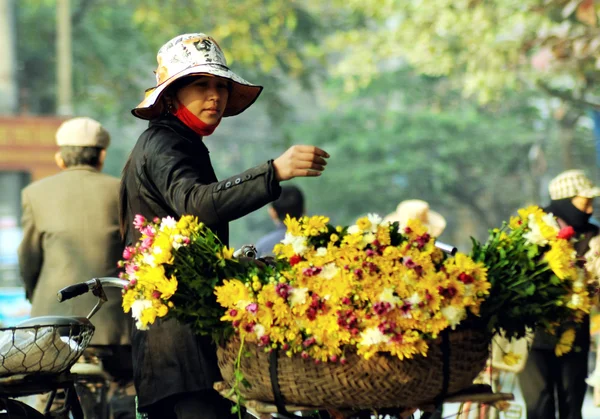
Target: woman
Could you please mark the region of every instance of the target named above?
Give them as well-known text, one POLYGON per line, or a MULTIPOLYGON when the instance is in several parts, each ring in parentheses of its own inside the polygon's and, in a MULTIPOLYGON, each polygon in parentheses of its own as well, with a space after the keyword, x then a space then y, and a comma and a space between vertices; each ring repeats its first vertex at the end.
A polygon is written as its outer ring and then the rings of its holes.
MULTIPOLYGON (((195 215, 215 232, 224 243, 228 243, 228 222, 241 217, 277 199, 280 193, 280 182, 296 177, 317 176, 324 170, 328 154, 314 146, 293 146, 279 157, 223 181, 218 181, 212 168, 208 150, 201 139, 216 130, 222 117, 237 115, 249 107, 258 97, 263 88, 249 83, 229 70, 222 51, 213 39, 201 33, 176 36, 158 51, 157 86, 147 91, 145 99, 131 112, 137 117, 150 120, 149 126, 139 138, 124 169, 121 185, 121 228, 129 244, 139 239, 139 232, 131 228, 134 217, 138 213, 149 219, 168 216, 179 217, 184 214, 195 215)), ((216 352, 209 338, 195 337, 189 328, 172 320, 157 323, 147 331, 134 331, 132 335, 134 375, 140 410, 148 412, 150 418, 228 418, 230 406, 212 388, 214 382, 221 379, 217 365, 216 352)))
MULTIPOLYGON (((536 330, 533 343, 523 371, 519 378, 521 388, 526 403, 527 419, 582 419, 582 408, 587 388, 585 380, 588 373, 588 358, 590 346, 590 321, 588 315, 582 324, 566 325, 553 336, 536 330), (576 333, 573 348, 570 352, 559 357, 554 352, 558 337, 566 328, 575 326, 576 333), (555 408, 558 404, 558 416, 555 408)), ((578 256, 583 257, 589 249, 590 240, 599 234, 598 227, 589 222, 593 209, 593 198, 600 196, 600 188, 595 187, 581 170, 569 170, 559 175, 550 182, 549 187, 551 202, 546 211, 554 213, 561 228, 570 226, 574 232, 575 246, 578 256)))

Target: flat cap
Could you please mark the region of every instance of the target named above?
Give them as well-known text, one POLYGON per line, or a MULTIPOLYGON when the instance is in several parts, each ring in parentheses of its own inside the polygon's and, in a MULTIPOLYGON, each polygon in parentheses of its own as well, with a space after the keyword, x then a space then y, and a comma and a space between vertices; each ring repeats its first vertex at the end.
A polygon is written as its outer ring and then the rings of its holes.
POLYGON ((109 146, 110 140, 110 135, 102 126, 99 122, 87 117, 78 117, 66 121, 59 127, 56 133, 56 142, 58 146, 96 147, 105 149, 109 146))

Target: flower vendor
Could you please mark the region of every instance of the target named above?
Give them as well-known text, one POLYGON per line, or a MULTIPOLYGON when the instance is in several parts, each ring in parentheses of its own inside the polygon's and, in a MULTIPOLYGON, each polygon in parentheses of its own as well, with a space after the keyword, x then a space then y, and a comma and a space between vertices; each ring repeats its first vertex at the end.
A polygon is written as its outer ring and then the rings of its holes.
MULTIPOLYGON (((328 154, 315 146, 293 146, 278 158, 221 181, 217 181, 203 137, 213 133, 223 117, 238 115, 254 103, 263 89, 244 80, 229 69, 222 51, 214 39, 204 34, 197 33, 177 36, 161 47, 157 55, 156 86, 147 90, 145 98, 132 112, 134 116, 150 121, 148 128, 141 134, 124 169, 121 185, 121 229, 128 245, 136 242, 143 234, 132 226, 143 217, 148 220, 170 216, 179 219, 183 215, 195 216, 213 230, 224 244, 228 242, 228 223, 266 205, 279 197, 280 189, 279 182, 298 177, 318 176, 324 170, 328 154)), ((212 388, 214 382, 221 379, 211 338, 193 335, 189 327, 173 319, 165 320, 159 319, 147 330, 134 330, 132 340, 134 355, 134 375, 140 410, 148 413, 150 418, 224 418, 230 415, 230 406, 212 388)), ((160 244, 154 242, 156 263, 169 255, 161 254, 160 244)), ((164 286, 162 293, 174 293, 169 288, 171 282, 163 278, 157 278, 164 286)), ((130 310, 139 310, 144 301, 136 301, 130 310)))
MULTIPOLYGON (((551 335, 540 330, 536 330, 534 341, 524 369, 520 376, 520 383, 526 403, 527 419, 538 419, 555 418, 555 400, 558 404, 559 419, 582 419, 581 412, 587 386, 585 380, 588 370, 588 358, 590 343, 590 327, 589 316, 585 316, 583 323, 562 325, 556 335, 551 335), (572 334, 560 333, 571 328, 572 334), (570 352, 562 354, 563 347, 570 352)), ((549 187, 551 202, 546 210, 556 216, 558 223, 556 227, 559 237, 573 241, 579 258, 588 252, 590 240, 598 234, 598 227, 589 222, 593 209, 592 202, 595 197, 600 196, 600 188, 595 187, 581 170, 569 170, 559 175, 550 182, 549 187)), ((533 229, 529 234, 529 240, 533 242, 543 241, 544 232, 533 229)), ((547 256, 550 264, 558 265, 562 252, 555 252, 551 250, 547 256)), ((578 302, 575 294, 569 303, 576 309, 578 302)), ((586 287, 585 282, 582 278, 578 287, 586 287)), ((563 269, 567 270, 571 267, 564 263, 563 269)))

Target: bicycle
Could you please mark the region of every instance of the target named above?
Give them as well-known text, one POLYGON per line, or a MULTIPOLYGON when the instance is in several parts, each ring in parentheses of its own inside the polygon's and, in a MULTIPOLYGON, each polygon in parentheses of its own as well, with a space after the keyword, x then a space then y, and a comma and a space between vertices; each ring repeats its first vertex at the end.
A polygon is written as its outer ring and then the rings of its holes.
POLYGON ((87 317, 48 316, 32 318, 20 323, 16 327, 0 328, 0 418, 13 419, 67 418, 84 419, 83 411, 76 388, 86 380, 93 381, 98 377, 95 371, 77 375, 71 369, 87 348, 91 340, 95 329, 90 320, 107 300, 103 286, 123 288, 128 282, 117 278, 94 278, 94 279, 67 287, 58 292, 58 301, 65 301, 91 291, 99 299, 87 317), (16 398, 21 397, 51 393, 42 413, 16 398), (58 410, 51 410, 59 390, 64 390, 65 394, 63 406, 58 410))

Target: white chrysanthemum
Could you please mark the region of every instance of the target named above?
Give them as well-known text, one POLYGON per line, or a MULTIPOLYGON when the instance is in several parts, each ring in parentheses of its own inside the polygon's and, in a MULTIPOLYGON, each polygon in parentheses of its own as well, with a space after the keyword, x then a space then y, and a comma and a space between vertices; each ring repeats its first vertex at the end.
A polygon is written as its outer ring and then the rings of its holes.
POLYGON ((407 302, 411 304, 412 307, 416 307, 417 306, 421 303, 422 299, 421 298, 417 292, 414 292, 408 300, 407 298, 407 302))
POLYGON ((289 293, 289 299, 291 306, 294 306, 300 304, 305 304, 308 293, 308 289, 306 288, 292 288, 290 292, 289 293))
POLYGON ((364 234, 362 242, 363 245, 367 245, 372 243, 376 240, 376 236, 374 233, 370 232, 364 234))
POLYGON ((153 255, 148 253, 144 253, 143 258, 142 257, 143 263, 144 263, 152 267, 156 267, 156 264, 155 259, 153 255))
POLYGON ((168 216, 163 218, 162 219, 160 227, 160 231, 163 231, 168 228, 169 229, 175 229, 177 225, 177 221, 172 217, 168 216))
POLYGON ((294 252, 299 255, 303 255, 307 249, 306 238, 301 236, 295 236, 289 233, 286 233, 284 239, 281 243, 288 245, 292 245, 294 252))
POLYGON ((316 251, 315 255, 319 257, 323 257, 327 255, 327 248, 323 247, 319 247, 316 251))
POLYGON ((600 366, 598 366, 586 380, 585 380, 588 385, 592 387, 600 387, 600 366))
POLYGON ((546 224, 554 229, 557 233, 560 231, 560 227, 556 219, 552 213, 546 213, 542 218, 542 219, 546 224))
POLYGON ((444 317, 448 322, 452 329, 455 329, 456 327, 462 320, 466 318, 467 313, 464 307, 457 307, 453 305, 442 308, 441 312, 444 317))
POLYGON ((371 224, 371 232, 375 232, 377 231, 377 227, 382 223, 383 219, 378 214, 372 213, 368 213, 367 217, 371 224))
POLYGON ((335 277, 338 273, 339 269, 335 264, 336 263, 328 263, 323 266, 321 271, 319 275, 325 279, 329 280, 335 277))
POLYGON ((264 336, 266 331, 264 326, 260 324, 255 324, 253 330, 256 335, 259 339, 263 336, 264 336))
POLYGON ((348 234, 357 234, 362 232, 362 230, 357 226, 359 225, 353 225, 349 227, 348 228, 347 230, 348 234))
POLYGON ((572 294, 571 298, 567 306, 573 309, 577 309, 580 308, 583 302, 583 301, 582 297, 578 294, 572 294))
POLYGON ((366 346, 376 345, 382 343, 386 343, 390 341, 390 337, 384 334, 376 327, 372 327, 367 329, 366 329, 360 334, 361 340, 360 344, 366 346))
POLYGON ((527 243, 542 246, 546 245, 549 241, 542 235, 540 227, 536 221, 534 215, 530 214, 528 218, 528 228, 531 230, 523 235, 527 243))
POLYGON ((172 246, 175 250, 181 248, 179 247, 183 246, 183 242, 184 236, 178 234, 173 236, 172 245, 172 246))
POLYGON ((379 296, 378 300, 382 302, 386 302, 391 304, 393 308, 394 307, 399 304, 401 300, 398 296, 394 295, 394 290, 395 289, 387 287, 389 288, 384 288, 380 295, 379 296))
POLYGON ((144 299, 142 300, 135 300, 131 305, 131 310, 132 316, 136 321, 136 327, 140 330, 146 330, 148 326, 143 326, 140 319, 141 319, 142 313, 145 309, 152 308, 152 301, 144 299))

